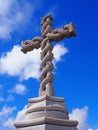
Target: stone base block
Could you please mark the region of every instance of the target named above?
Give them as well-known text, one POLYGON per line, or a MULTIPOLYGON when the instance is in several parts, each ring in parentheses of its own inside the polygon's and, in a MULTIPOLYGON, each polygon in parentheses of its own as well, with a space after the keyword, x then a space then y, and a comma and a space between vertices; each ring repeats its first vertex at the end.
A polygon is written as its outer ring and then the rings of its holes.
POLYGON ((27 109, 25 113, 25 119, 21 121, 17 122, 17 120, 14 124, 14 125, 16 128, 16 130, 77 130, 77 128, 76 128, 78 124, 78 122, 73 120, 69 120, 68 112, 63 98, 61 98, 50 96, 48 96, 46 95, 41 97, 29 99, 29 103, 27 107, 27 109))
POLYGON ((44 124, 42 125, 33 126, 29 127, 21 128, 17 128, 17 130, 77 130, 77 128, 75 127, 62 126, 58 125, 52 125, 48 124, 44 124))

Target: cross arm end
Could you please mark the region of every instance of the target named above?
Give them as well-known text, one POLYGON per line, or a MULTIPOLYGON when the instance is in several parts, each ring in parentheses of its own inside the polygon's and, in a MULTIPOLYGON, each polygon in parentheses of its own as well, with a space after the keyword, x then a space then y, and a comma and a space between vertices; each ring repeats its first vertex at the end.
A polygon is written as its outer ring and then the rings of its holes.
POLYGON ((21 43, 21 50, 24 54, 25 53, 32 51, 33 49, 37 49, 40 48, 40 45, 43 39, 44 38, 38 37, 33 38, 35 39, 23 41, 21 43))

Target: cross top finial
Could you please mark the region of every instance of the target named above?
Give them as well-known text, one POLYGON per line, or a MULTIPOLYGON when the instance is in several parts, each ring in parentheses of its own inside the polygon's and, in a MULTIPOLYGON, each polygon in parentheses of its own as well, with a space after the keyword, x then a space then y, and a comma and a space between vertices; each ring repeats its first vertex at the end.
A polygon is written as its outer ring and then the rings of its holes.
POLYGON ((46 19, 49 18, 52 20, 54 19, 52 18, 51 14, 47 14, 47 15, 41 18, 41 24, 43 25, 44 22, 46 22, 46 19))

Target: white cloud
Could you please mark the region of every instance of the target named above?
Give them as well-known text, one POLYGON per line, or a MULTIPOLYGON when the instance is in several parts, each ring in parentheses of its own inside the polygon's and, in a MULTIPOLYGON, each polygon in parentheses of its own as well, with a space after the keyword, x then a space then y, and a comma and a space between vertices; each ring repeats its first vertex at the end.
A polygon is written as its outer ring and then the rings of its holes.
POLYGON ((9 115, 15 110, 16 110, 16 109, 15 105, 14 107, 10 107, 4 106, 0 112, 0 117, 8 116, 9 115))
POLYGON ((77 108, 72 111, 73 112, 69 114, 70 119, 73 120, 77 120, 79 122, 78 129, 79 130, 87 130, 88 124, 87 126, 86 120, 87 122, 88 108, 86 105, 85 107, 81 109, 77 108))
POLYGON ((26 105, 23 109, 18 112, 16 116, 15 121, 19 121, 24 120, 25 116, 25 112, 27 107, 26 105))
MULTIPOLYGON (((34 50, 26 54, 24 54, 19 50, 21 50, 20 46, 16 45, 16 47, 15 45, 11 51, 6 53, 7 54, 3 54, 0 60, 0 73, 2 74, 6 73, 11 76, 17 76, 17 75, 21 77, 21 79, 28 79, 32 77, 33 78, 38 79, 38 78, 40 74, 40 49, 36 50, 34 50)), ((54 59, 55 63, 56 63, 61 60, 62 55, 66 54, 69 51, 62 45, 55 45, 54 48, 53 53, 54 51, 54 59)))
POLYGON ((4 122, 2 127, 5 128, 9 129, 10 130, 14 130, 15 129, 14 126, 14 122, 16 121, 20 121, 24 119, 25 117, 25 111, 27 106, 24 107, 24 108, 17 113, 16 117, 10 117, 4 122))
MULTIPOLYGON (((8 1, 4 0, 0 0, 0 15, 7 15, 8 11, 9 13, 10 7, 13 2, 10 1, 12 0, 6 0, 8 1)), ((15 0, 13 0, 13 1, 14 1, 15 0)))
POLYGON ((18 46, 14 46, 12 50, 9 52, 7 52, 7 54, 3 56, 2 57, 0 63, 1 61, 0 66, 1 64, 0 68, 0 72, 3 73, 7 73, 12 76, 16 76, 18 75, 23 78, 26 79, 31 78, 29 77, 38 78, 39 74, 39 70, 40 58, 40 50, 36 50, 35 52, 35 50, 26 54, 23 54, 20 50, 22 49, 18 46))
POLYGON ((68 53, 68 49, 63 46, 64 45, 56 44, 53 50, 54 56, 55 63, 56 62, 60 61, 62 56, 67 53, 68 53))
POLYGON ((18 94, 23 95, 27 92, 26 86, 21 84, 17 84, 14 89, 14 92, 18 94))
POLYGON ((13 118, 9 118, 13 113, 16 109, 16 107, 15 106, 11 107, 7 106, 5 106, 1 109, 0 114, 0 130, 12 130, 14 129, 9 129, 8 126, 9 123, 9 127, 14 124, 11 124, 13 118))
POLYGON ((6 127, 11 129, 9 130, 14 130, 14 124, 13 126, 14 122, 14 118, 8 118, 6 122, 5 121, 3 127, 6 127))
POLYGON ((11 93, 7 96, 9 97, 5 100, 8 101, 13 101, 14 99, 14 98, 13 94, 24 95, 26 94, 27 90, 26 86, 22 84, 16 84, 16 86, 10 90, 8 90, 8 93, 11 93))
POLYGON ((17 29, 20 31, 19 27, 22 27, 24 24, 25 26, 29 25, 30 20, 33 15, 31 14, 37 9, 35 8, 39 7, 39 1, 38 3, 34 0, 32 5, 31 2, 27 0, 23 1, 25 0, 20 1, 14 0, 0 0, 0 38, 3 39, 7 39, 11 38, 11 33, 17 29))
POLYGON ((1 112, 2 114, 0 116, 0 130, 3 130, 1 129, 6 130, 14 130, 15 129, 14 124, 15 121, 20 121, 24 119, 25 115, 25 111, 27 107, 26 105, 22 110, 18 111, 17 115, 15 116, 17 117, 12 116, 14 115, 10 116, 13 112, 15 109, 16 111, 16 107, 5 107, 4 105, 4 109, 3 107, 1 112), (4 116, 7 115, 6 117, 4 116))

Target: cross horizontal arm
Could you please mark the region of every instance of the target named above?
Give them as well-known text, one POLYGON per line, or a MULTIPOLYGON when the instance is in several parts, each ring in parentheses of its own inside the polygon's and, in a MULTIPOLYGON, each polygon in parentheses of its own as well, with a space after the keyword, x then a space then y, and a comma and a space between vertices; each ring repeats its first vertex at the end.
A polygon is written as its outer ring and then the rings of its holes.
POLYGON ((34 39, 30 40, 23 41, 22 44, 21 51, 24 53, 26 53, 33 50, 33 49, 37 49, 40 48, 41 43, 43 39, 42 37, 35 37, 34 39))
POLYGON ((65 38, 69 38, 73 36, 76 36, 76 33, 74 25, 72 22, 66 25, 61 28, 58 28, 54 30, 53 31, 51 27, 52 23, 52 17, 49 15, 47 15, 47 16, 43 18, 41 22, 43 22, 40 24, 44 25, 42 27, 42 37, 36 37, 31 40, 27 40, 22 42, 22 46, 21 51, 24 53, 26 53, 33 50, 33 49, 37 49, 40 48, 42 42, 45 38, 49 38, 48 39, 50 42, 55 41, 57 42, 65 38))
POLYGON ((53 30, 50 34, 49 32, 46 36, 51 40, 49 41, 56 41, 57 42, 65 38, 69 38, 73 36, 76 36, 76 33, 75 28, 73 23, 72 22, 69 24, 62 27, 64 28, 60 28, 53 30))

